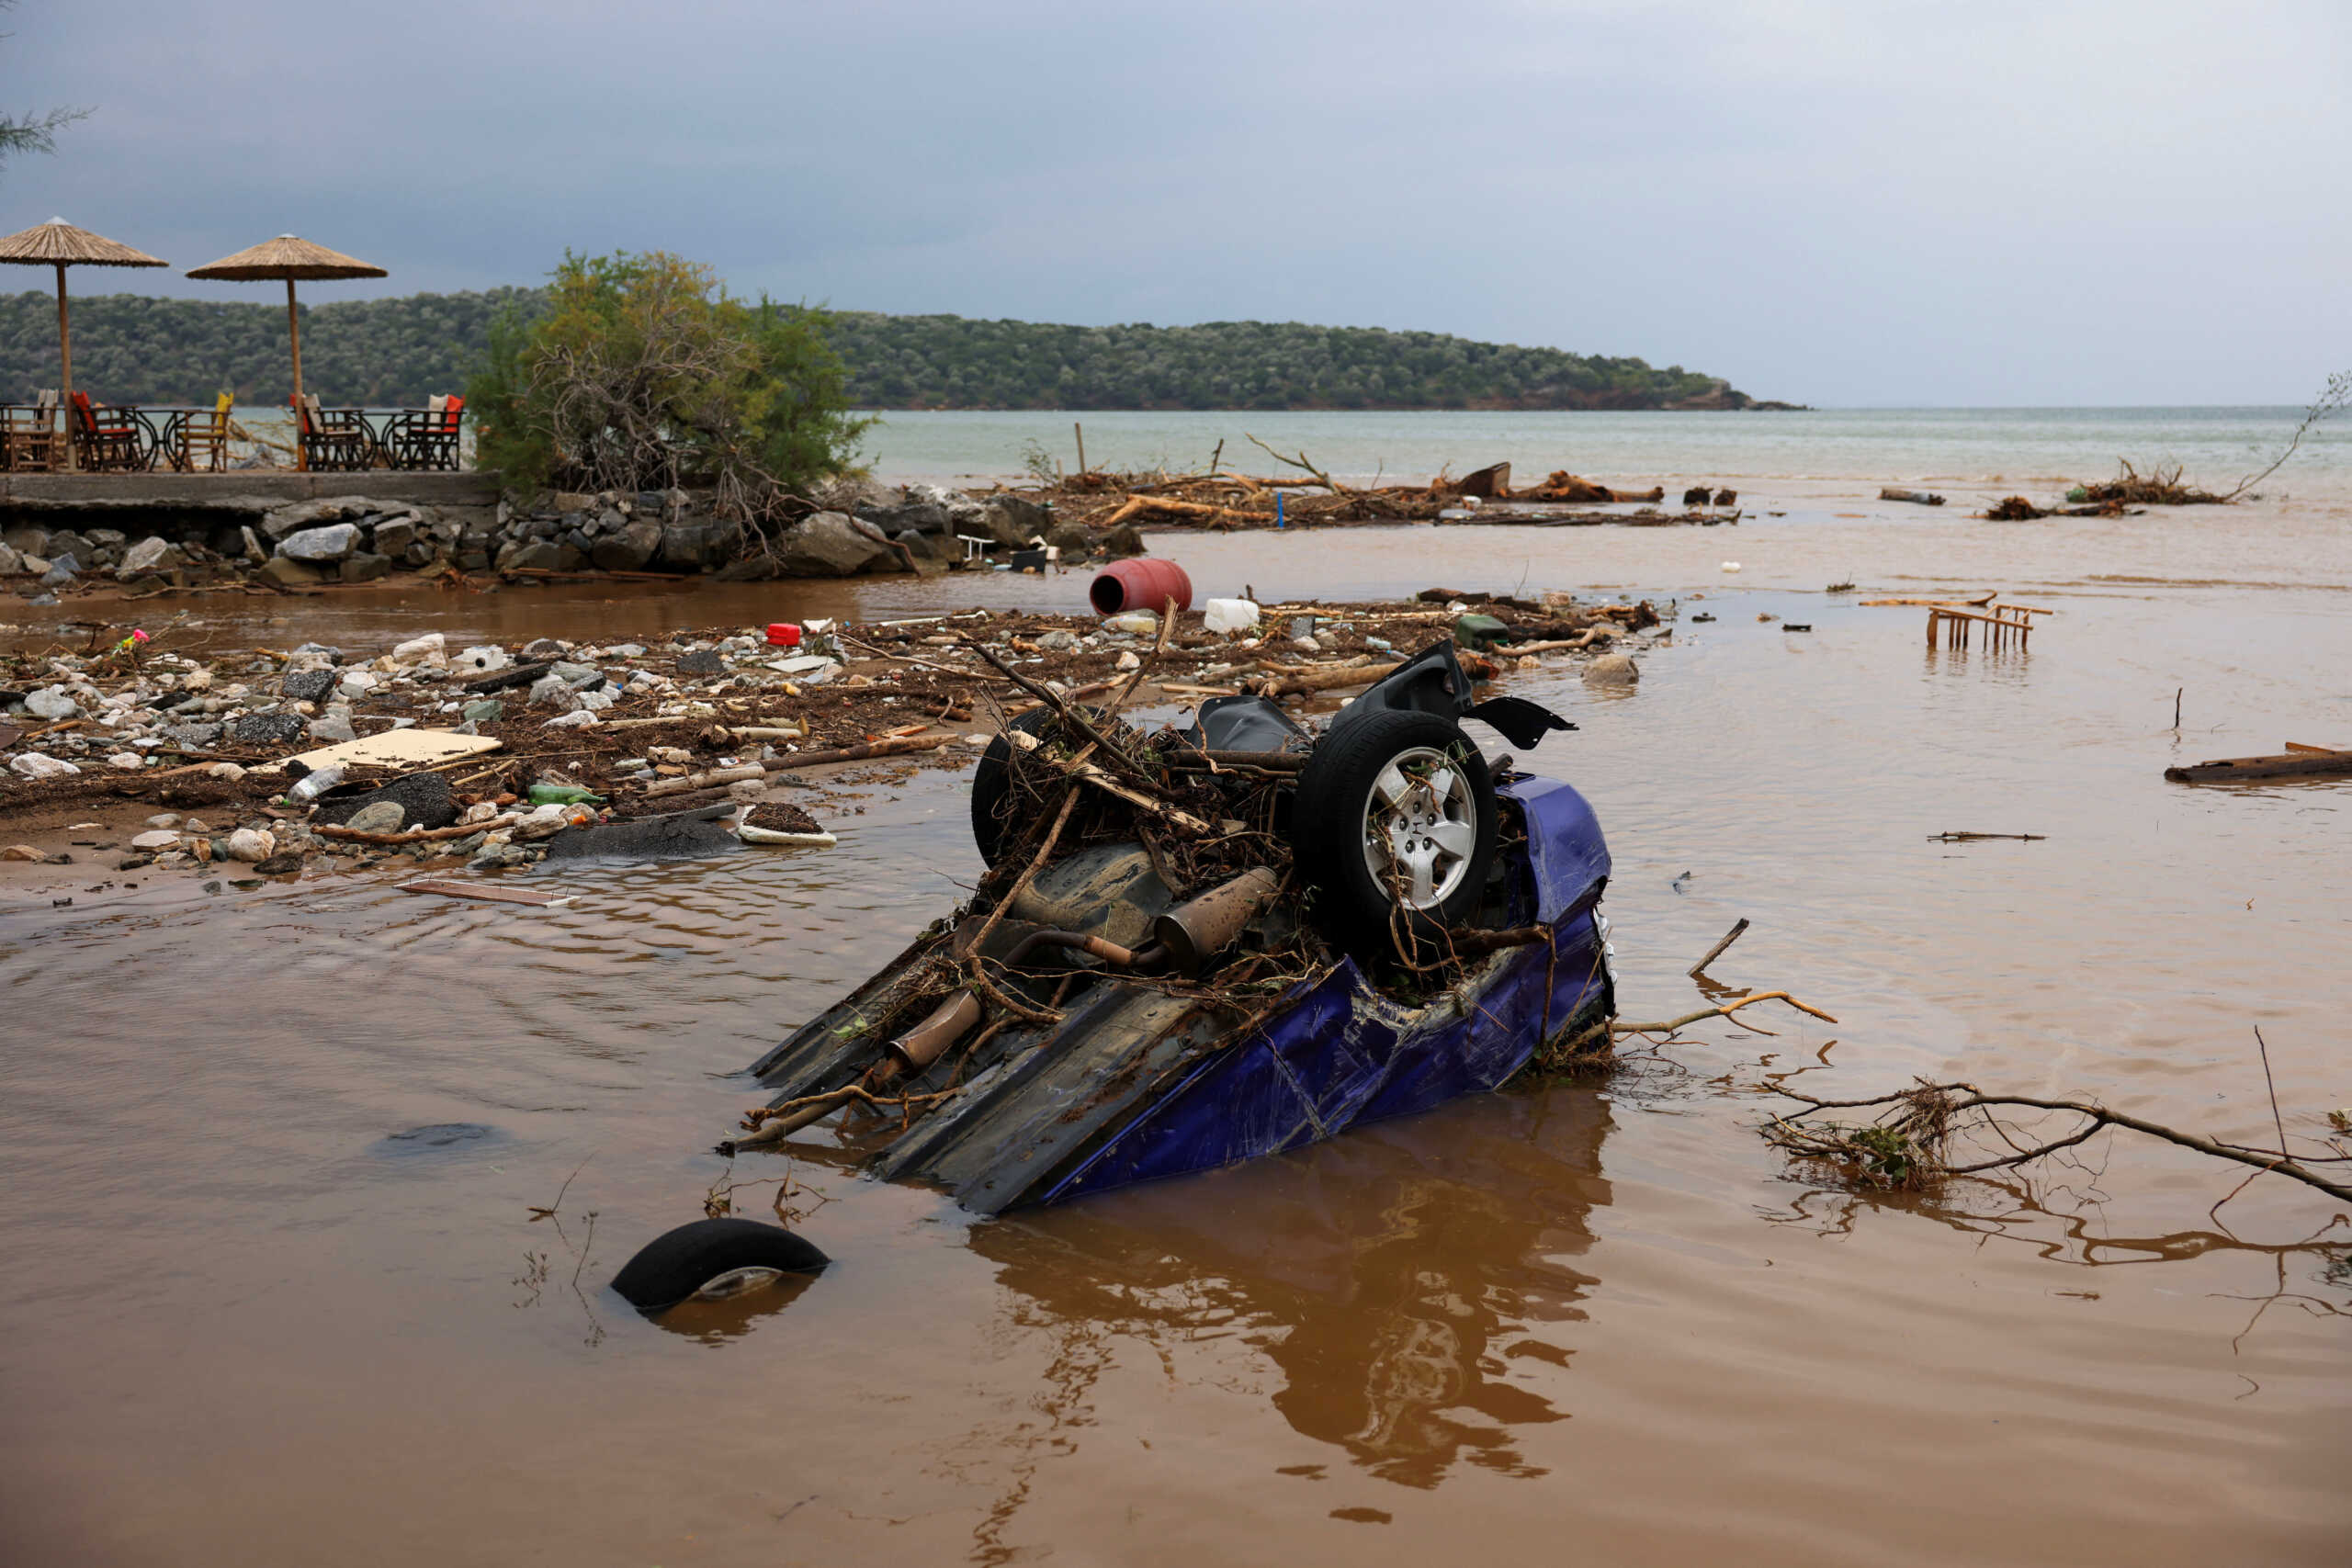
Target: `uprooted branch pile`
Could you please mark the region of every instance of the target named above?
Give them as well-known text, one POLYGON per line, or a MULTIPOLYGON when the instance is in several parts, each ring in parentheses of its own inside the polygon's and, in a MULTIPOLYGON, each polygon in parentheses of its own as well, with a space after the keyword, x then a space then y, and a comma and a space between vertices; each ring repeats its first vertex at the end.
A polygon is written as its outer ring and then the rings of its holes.
POLYGON ((1301 471, 1295 477, 1255 477, 1221 466, 1195 474, 1083 472, 1060 480, 1053 499, 1057 517, 1100 529, 1130 523, 1187 525, 1223 530, 1275 526, 1278 520, 1306 525, 1343 523, 1430 521, 1467 500, 1603 504, 1663 501, 1663 487, 1636 491, 1602 486, 1562 469, 1534 486, 1516 491, 1510 485, 1510 464, 1499 463, 1456 479, 1442 473, 1425 485, 1352 486, 1334 478, 1303 451, 1288 455, 1257 443, 1281 464, 1301 471))

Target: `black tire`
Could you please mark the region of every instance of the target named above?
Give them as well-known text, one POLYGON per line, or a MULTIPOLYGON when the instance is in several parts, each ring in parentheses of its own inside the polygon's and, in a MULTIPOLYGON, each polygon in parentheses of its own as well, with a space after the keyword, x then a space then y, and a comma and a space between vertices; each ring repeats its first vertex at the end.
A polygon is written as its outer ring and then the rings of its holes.
MULTIPOLYGON (((969 803, 973 839, 986 864, 994 867, 1011 843, 1019 839, 1019 823, 1011 762, 1012 743, 1001 734, 991 739, 976 766, 970 789, 969 803)), ((1014 717, 1006 728, 1036 736, 1056 717, 1051 708, 1038 707, 1014 717)), ((1091 720, 1101 716, 1101 709, 1082 706, 1077 710, 1091 720)))
POLYGON ((741 1218, 718 1218, 693 1222, 673 1229, 640 1249, 614 1278, 612 1287, 642 1314, 658 1314, 687 1299, 712 1280, 740 1269, 770 1269, 787 1273, 814 1273, 831 1262, 829 1257, 805 1238, 779 1226, 741 1218))
POLYGON ((1299 868, 1314 894, 1309 907, 1319 926, 1340 945, 1363 957, 1397 955, 1401 937, 1412 956, 1424 956, 1442 932, 1467 919, 1483 898, 1498 838, 1498 809, 1493 784, 1476 747, 1453 721, 1414 709, 1374 711, 1325 734, 1298 780, 1292 836, 1299 868), (1374 788, 1401 759, 1401 780, 1414 791, 1401 804, 1380 803, 1392 823, 1385 842, 1374 848, 1374 788), (1409 861, 1397 856, 1399 843, 1409 845, 1409 861), (1384 858, 1385 874, 1374 867, 1374 855, 1384 858))

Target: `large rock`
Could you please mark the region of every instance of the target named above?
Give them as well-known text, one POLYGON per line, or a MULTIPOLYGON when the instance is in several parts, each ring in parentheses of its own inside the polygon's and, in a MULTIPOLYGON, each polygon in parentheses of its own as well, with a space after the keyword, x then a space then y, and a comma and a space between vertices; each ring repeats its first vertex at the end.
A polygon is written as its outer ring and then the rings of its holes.
POLYGON ((362 807, 342 824, 353 831, 366 833, 391 833, 401 831, 405 824, 406 812, 400 802, 392 800, 377 800, 362 807))
POLYGON ((384 578, 392 568, 390 558, 380 554, 356 553, 340 562, 340 575, 345 582, 364 582, 384 578))
POLYGON ((642 570, 662 546, 663 530, 655 518, 640 515, 628 521, 621 529, 598 539, 590 552, 591 562, 599 570, 619 571, 642 570))
POLYGON ((841 511, 861 515, 868 515, 896 507, 905 500, 905 491, 900 488, 869 479, 842 478, 829 481, 816 491, 815 498, 823 509, 841 511))
POLYGON ((1092 534, 1081 525, 1061 522, 1045 532, 1046 544, 1059 550, 1059 559, 1066 564, 1082 561, 1093 551, 1094 544, 1092 534))
POLYGON ((1586 684, 1607 687, 1624 687, 1635 684, 1640 681, 1639 667, 1630 656, 1620 653, 1611 653, 1596 659, 1585 667, 1582 677, 1586 684))
POLYGON ((401 557, 420 536, 420 530, 416 522, 409 518, 391 518, 377 524, 370 536, 373 551, 387 557, 401 557))
POLYGON ((263 534, 270 539, 281 539, 294 533, 322 525, 397 510, 397 506, 361 498, 334 498, 293 503, 270 510, 263 515, 260 525, 263 534))
POLYGON ((0 542, 0 576, 21 574, 25 570, 23 554, 12 547, 0 542))
POLYGON ((0 530, 0 543, 23 555, 46 558, 50 550, 48 531, 36 525, 22 524, 13 524, 0 530))
POLYGON ((314 701, 322 699, 337 683, 339 673, 331 667, 322 666, 314 668, 289 671, 281 680, 281 694, 289 700, 314 701))
POLYGON ((986 536, 1000 548, 1024 548, 1051 524, 1050 515, 1030 503, 1018 502, 1011 498, 998 498, 986 505, 971 519, 958 518, 955 525, 958 533, 986 536), (1032 513, 1036 517, 1032 526, 1032 513))
POLYGON ((893 535, 909 530, 915 530, 944 538, 953 532, 951 516, 947 507, 935 502, 921 501, 886 508, 859 508, 854 515, 873 522, 893 535))
POLYGON ((141 576, 164 573, 185 564, 187 557, 178 546, 162 537, 148 537, 128 546, 115 572, 119 579, 128 581, 141 576))
POLYGON ((1121 524, 1106 531, 1098 541, 1099 547, 1105 556, 1112 558, 1121 558, 1148 554, 1147 547, 1138 530, 1132 524, 1121 524))
POLYGON ((846 513, 821 511, 806 518, 784 536, 781 556, 782 570, 792 576, 851 576, 895 557, 885 538, 877 538, 870 523, 863 527, 846 513))
POLYGON ((501 571, 514 570, 564 570, 578 564, 580 557, 576 550, 550 539, 517 539, 500 549, 495 561, 495 569, 501 571))
POLYGON ((355 553, 359 545, 360 531, 356 525, 349 523, 338 523, 292 533, 283 537, 278 546, 278 553, 289 558, 309 564, 337 563, 355 553))
POLYGON ((695 570, 720 566, 729 558, 740 534, 735 525, 700 516, 664 524, 656 564, 665 570, 695 570))
POLYGON ((316 584, 324 579, 321 570, 282 556, 274 556, 263 564, 257 575, 279 587, 297 588, 316 584))
POLYGON ((245 715, 233 722, 227 730, 229 740, 238 745, 266 747, 287 745, 301 740, 307 733, 307 724, 301 716, 291 712, 271 711, 245 715))

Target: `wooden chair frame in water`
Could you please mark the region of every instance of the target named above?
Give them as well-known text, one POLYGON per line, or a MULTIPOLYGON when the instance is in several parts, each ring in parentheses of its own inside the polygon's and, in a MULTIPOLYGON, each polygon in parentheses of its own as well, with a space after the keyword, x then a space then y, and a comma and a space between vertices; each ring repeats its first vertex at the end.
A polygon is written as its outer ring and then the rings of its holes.
POLYGON ((1990 613, 1956 607, 1930 606, 1927 626, 1926 645, 1931 649, 1937 646, 1940 627, 1946 648, 1958 651, 1970 647, 1970 623, 1981 622, 1993 628, 1988 634, 1988 649, 2000 649, 2013 638, 2021 649, 2025 646, 2033 626, 2030 616, 2055 613, 2047 609, 2007 605, 1993 607, 1990 613))

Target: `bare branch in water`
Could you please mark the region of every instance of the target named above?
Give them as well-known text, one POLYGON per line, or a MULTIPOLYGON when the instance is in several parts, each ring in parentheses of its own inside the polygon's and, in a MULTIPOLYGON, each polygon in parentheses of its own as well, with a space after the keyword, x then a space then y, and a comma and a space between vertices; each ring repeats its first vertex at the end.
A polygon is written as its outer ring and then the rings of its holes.
POLYGON ((2286 446, 2276 459, 2265 468, 2243 479, 2222 499, 2233 500, 2277 471, 2297 450, 2302 439, 2318 424, 2352 403, 2352 370, 2332 374, 2319 398, 2310 405, 2286 446))
POLYGON ((2325 1155, 2295 1155, 2284 1147, 2283 1121, 2278 1122, 2282 1145, 2275 1149, 2236 1144, 2157 1123, 2085 1100, 1988 1093, 1967 1082, 1931 1083, 1922 1079, 1913 1089, 1857 1100, 1831 1101, 1777 1086, 1770 1092, 1803 1102, 1809 1109, 1768 1122, 1760 1131, 1768 1141, 1798 1158, 1826 1165, 1860 1186, 1917 1190, 1951 1176, 1964 1176, 2018 1167, 2081 1144, 2106 1127, 2120 1127, 2214 1157, 2296 1180, 2339 1200, 2352 1201, 2352 1187, 2312 1167, 2352 1163, 2352 1154, 2332 1140, 2325 1155), (2001 1106, 2071 1113, 2085 1120, 2065 1136, 2026 1147, 2008 1137, 1991 1112, 2001 1106), (1955 1135, 1989 1128, 2011 1151, 1988 1159, 1956 1164, 1948 1156, 1955 1135), (1871 1108, 1883 1113, 1864 1125, 1806 1122, 1815 1111, 1871 1108))

